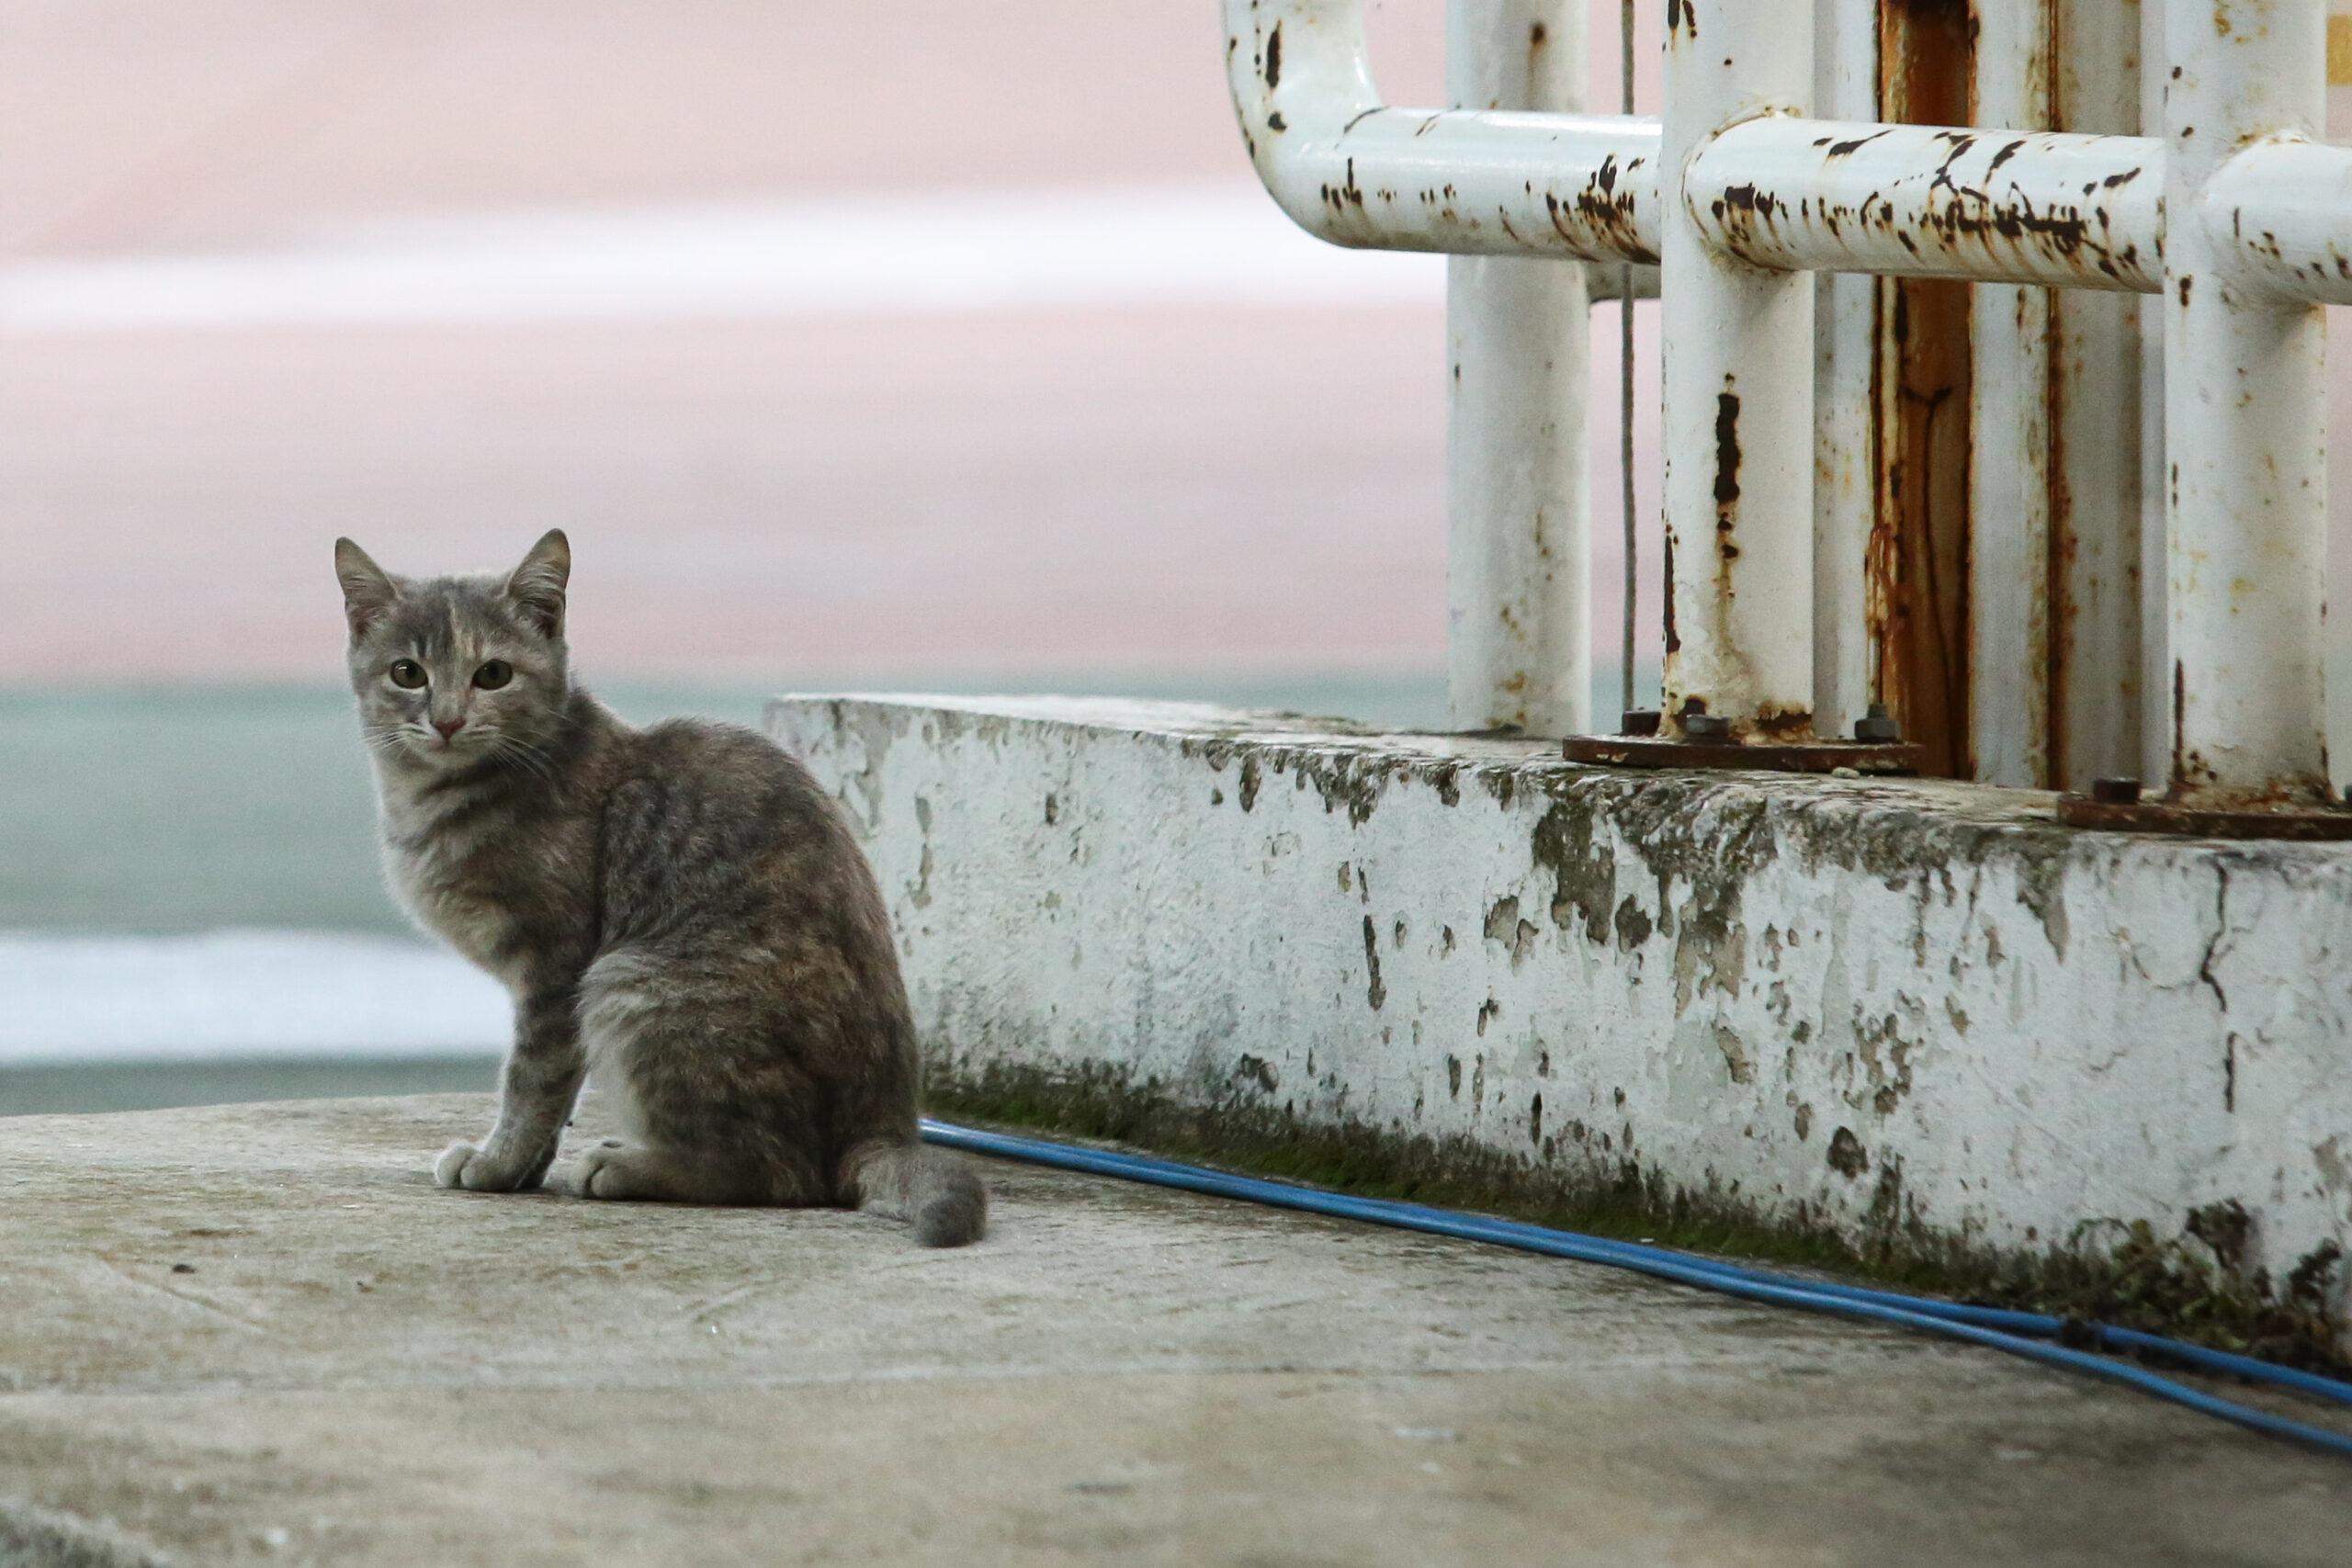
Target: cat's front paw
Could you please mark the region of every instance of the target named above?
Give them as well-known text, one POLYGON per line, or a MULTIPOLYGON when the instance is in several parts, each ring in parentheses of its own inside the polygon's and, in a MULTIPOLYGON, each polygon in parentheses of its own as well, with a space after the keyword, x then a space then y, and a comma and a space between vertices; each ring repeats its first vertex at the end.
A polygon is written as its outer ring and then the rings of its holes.
POLYGON ((458 1142, 446 1148, 435 1162, 434 1177, 436 1186, 446 1189, 458 1188, 461 1184, 463 1173, 468 1164, 480 1154, 478 1147, 470 1143, 458 1142))
POLYGON ((595 1179, 599 1172, 607 1168, 623 1145, 618 1139, 606 1139, 559 1163, 547 1174, 546 1184, 549 1190, 561 1195, 581 1198, 615 1197, 614 1191, 597 1191, 595 1179))
POLYGON ((528 1163, 503 1161, 469 1142, 458 1142, 447 1148, 435 1163, 434 1177, 438 1187, 476 1191, 510 1191, 523 1185, 529 1169, 528 1163))

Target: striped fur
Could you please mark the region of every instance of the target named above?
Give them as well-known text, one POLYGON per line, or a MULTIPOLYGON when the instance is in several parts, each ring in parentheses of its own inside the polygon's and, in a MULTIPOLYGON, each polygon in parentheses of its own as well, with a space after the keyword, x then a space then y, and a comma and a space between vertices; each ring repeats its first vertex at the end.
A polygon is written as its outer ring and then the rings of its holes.
POLYGON ((453 1145, 435 1167, 442 1186, 507 1191, 548 1182, 582 1197, 717 1203, 866 1206, 908 1221, 924 1246, 963 1246, 985 1230, 986 1192, 968 1164, 917 1143, 917 1042, 881 894, 836 805, 797 762, 754 731, 686 719, 635 730, 571 682, 563 630, 570 547, 554 531, 506 578, 395 579, 346 539, 335 547, 351 634, 349 672, 376 770, 387 881, 417 922, 509 987, 517 1017, 495 1124, 481 1142, 453 1145), (623 1134, 558 1161, 560 1137, 589 1074, 618 1110, 623 1134))

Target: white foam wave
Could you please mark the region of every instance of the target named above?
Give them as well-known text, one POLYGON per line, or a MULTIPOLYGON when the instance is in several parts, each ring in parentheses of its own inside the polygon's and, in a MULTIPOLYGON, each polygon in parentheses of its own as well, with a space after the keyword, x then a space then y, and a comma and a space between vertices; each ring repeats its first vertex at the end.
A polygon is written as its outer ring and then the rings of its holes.
POLYGON ((159 329, 822 315, 1185 305, 1319 306, 1439 302, 1445 269, 1442 257, 1341 251, 1299 231, 1252 182, 1077 188, 1009 188, 613 210, 543 210, 378 220, 317 230, 271 248, 232 253, 49 259, 0 266, 0 334, 25 335, 159 329))
POLYGON ((0 1066, 95 1064, 103 1062, 399 1058, 500 1053, 512 1027, 506 994, 495 982, 456 957, 413 941, 314 931, 227 931, 183 936, 68 935, 0 931, 0 1066))

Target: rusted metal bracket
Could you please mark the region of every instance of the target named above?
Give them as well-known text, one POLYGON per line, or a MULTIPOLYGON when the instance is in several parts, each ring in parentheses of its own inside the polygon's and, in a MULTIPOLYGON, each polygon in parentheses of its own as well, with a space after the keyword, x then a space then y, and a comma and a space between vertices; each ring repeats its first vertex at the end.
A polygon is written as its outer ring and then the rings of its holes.
POLYGON ((2158 800, 2103 799, 2089 794, 2061 794, 2055 813, 2060 823, 2081 829, 2152 833, 2180 837, 2306 841, 2352 841, 2352 807, 2282 806, 2267 809, 2216 809, 2158 800))
POLYGON ((1585 736, 1568 738, 1562 746, 1566 760, 1588 764, 1645 769, 1702 769, 1826 773, 1844 770, 1864 774, 1896 777, 1918 773, 1923 750, 1917 744, 1823 740, 1811 742, 1743 744, 1729 740, 1627 736, 1585 736))

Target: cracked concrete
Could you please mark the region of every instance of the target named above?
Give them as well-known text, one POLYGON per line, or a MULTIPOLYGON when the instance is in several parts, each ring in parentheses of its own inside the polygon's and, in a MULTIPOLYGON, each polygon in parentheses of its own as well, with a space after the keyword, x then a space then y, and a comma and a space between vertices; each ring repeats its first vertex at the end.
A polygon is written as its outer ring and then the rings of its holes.
POLYGON ((2320 1564, 2339 1562, 2352 1471, 2173 1408, 1971 1348, 1785 1314, 1542 1258, 994 1163, 995 1233, 968 1252, 923 1253, 894 1225, 847 1213, 695 1210, 439 1191, 425 1174, 432 1152, 489 1114, 481 1095, 0 1120, 8 1305, 0 1333, 0 1563, 119 1567, 149 1563, 498 1564, 800 1562, 1749 1564, 2320 1564))

